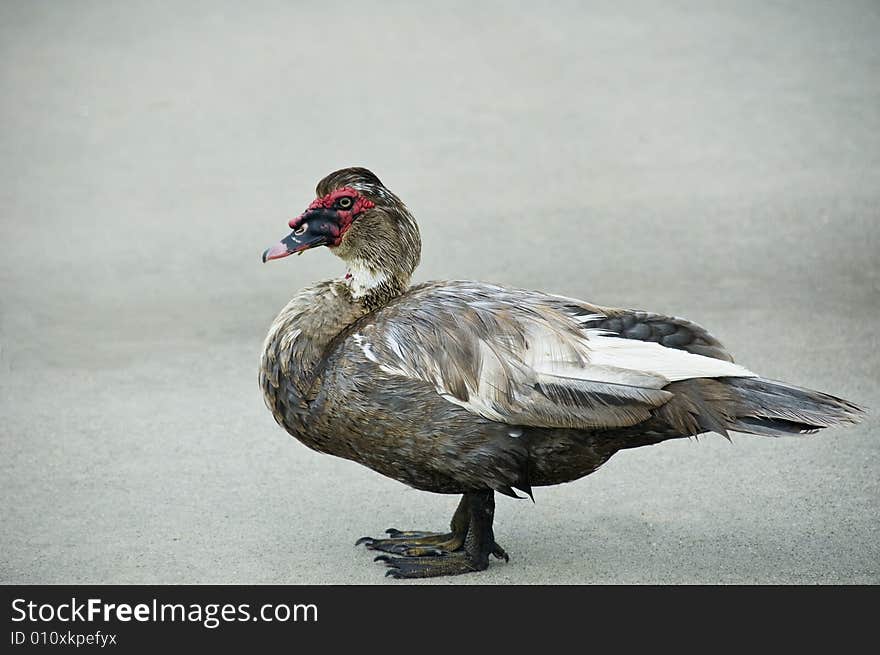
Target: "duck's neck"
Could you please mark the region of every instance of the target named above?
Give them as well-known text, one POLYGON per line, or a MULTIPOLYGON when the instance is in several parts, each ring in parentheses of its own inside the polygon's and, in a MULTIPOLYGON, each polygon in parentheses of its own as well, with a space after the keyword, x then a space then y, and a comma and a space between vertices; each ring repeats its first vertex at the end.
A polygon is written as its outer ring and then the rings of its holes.
POLYGON ((398 272, 387 270, 359 259, 347 262, 348 268, 343 280, 349 291, 353 302, 361 303, 371 311, 386 304, 406 290, 409 284, 409 275, 403 275, 398 272))

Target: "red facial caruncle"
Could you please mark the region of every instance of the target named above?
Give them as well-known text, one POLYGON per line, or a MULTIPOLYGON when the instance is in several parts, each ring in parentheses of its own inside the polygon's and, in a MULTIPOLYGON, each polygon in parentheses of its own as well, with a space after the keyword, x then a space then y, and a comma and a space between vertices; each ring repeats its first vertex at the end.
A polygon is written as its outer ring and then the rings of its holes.
POLYGON ((293 232, 276 244, 265 250, 262 257, 263 261, 282 258, 294 253, 300 253, 308 249, 324 245, 332 248, 341 244, 344 235, 359 215, 375 206, 375 203, 359 194, 354 188, 344 187, 335 190, 313 201, 304 213, 288 222, 293 232))
POLYGON ((375 206, 375 203, 362 196, 354 189, 350 187, 342 187, 314 200, 303 214, 289 221, 289 226, 296 231, 312 217, 326 217, 331 213, 335 218, 334 222, 326 224, 327 234, 327 246, 334 247, 340 244, 344 234, 358 215, 375 206))

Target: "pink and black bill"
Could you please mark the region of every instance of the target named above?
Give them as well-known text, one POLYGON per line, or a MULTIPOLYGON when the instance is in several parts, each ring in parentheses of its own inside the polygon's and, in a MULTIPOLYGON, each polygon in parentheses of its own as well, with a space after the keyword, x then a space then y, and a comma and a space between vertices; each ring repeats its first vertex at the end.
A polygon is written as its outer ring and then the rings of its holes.
POLYGON ((294 230, 279 242, 264 251, 262 255, 262 262, 281 258, 319 246, 338 247, 344 234, 358 216, 365 211, 375 206, 373 202, 362 196, 351 187, 343 187, 315 200, 303 214, 289 221, 289 226, 294 230))
POLYGON ((296 221, 302 219, 293 231, 279 242, 264 251, 262 257, 263 262, 280 258, 312 248, 328 244, 332 240, 336 226, 335 217, 317 215, 307 212, 296 221))

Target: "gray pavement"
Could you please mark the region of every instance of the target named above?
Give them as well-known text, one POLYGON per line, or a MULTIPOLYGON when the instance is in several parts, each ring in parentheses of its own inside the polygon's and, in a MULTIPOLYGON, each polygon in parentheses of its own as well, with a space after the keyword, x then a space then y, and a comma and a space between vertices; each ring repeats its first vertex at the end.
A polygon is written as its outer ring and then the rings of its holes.
POLYGON ((392 583, 353 540, 389 528, 444 528, 458 499, 415 491, 352 463, 311 452, 281 431, 263 406, 256 380, 261 341, 274 314, 301 285, 341 273, 342 265, 325 250, 262 266, 260 251, 285 234, 286 220, 307 206, 318 178, 343 165, 367 165, 408 203, 421 223, 425 254, 416 279, 479 279, 689 317, 709 327, 746 366, 764 375, 844 396, 875 409, 861 426, 806 438, 708 437, 619 453, 600 472, 572 484, 536 490, 536 503, 499 498, 495 535, 513 557, 482 574, 438 581, 449 583, 880 583, 878 375, 880 364, 880 9, 876 2, 446 3, 442 10, 411 3, 3 2, 0 6, 0 240, 0 583, 392 583))

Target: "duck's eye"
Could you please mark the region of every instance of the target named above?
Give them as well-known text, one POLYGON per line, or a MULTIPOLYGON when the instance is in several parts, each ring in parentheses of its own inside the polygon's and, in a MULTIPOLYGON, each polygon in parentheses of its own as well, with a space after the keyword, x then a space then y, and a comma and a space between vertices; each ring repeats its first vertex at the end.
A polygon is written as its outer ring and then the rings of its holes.
POLYGON ((337 202, 338 206, 343 209, 347 209, 351 207, 353 203, 352 197, 341 197, 337 202))
POLYGON ((297 228, 294 232, 295 235, 299 236, 305 233, 308 228, 308 224, 304 222, 297 228))

